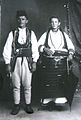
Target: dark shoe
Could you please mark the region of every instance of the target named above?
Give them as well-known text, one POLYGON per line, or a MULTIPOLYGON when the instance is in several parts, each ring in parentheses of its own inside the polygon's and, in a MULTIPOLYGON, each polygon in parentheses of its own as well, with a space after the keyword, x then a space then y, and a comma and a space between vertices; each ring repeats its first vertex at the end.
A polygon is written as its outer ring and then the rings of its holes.
POLYGON ((13 108, 11 112, 12 116, 13 115, 19 114, 18 113, 20 109, 20 105, 18 104, 14 104, 13 108))
POLYGON ((26 108, 25 109, 26 113, 30 114, 34 113, 34 112, 30 104, 26 104, 26 108))
POLYGON ((56 105, 55 102, 51 101, 50 101, 47 106, 48 110, 51 111, 56 109, 56 105))

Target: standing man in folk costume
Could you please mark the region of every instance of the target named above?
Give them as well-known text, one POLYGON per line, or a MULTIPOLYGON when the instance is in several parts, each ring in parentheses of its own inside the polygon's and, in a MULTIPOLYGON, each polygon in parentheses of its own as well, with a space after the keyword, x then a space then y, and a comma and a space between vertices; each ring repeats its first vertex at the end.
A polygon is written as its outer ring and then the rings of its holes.
MULTIPOLYGON (((47 103, 51 101, 54 101, 56 103, 63 103, 67 102, 67 101, 66 97, 61 94, 60 94, 61 90, 58 84, 60 84, 56 81, 60 81, 59 82, 63 79, 61 78, 62 74, 64 76, 65 73, 63 73, 64 69, 67 69, 65 64, 66 63, 62 62, 65 58, 65 62, 66 60, 67 59, 62 56, 64 54, 65 56, 68 55, 68 61, 72 60, 73 58, 74 52, 75 54, 75 49, 73 44, 71 40, 67 34, 60 29, 60 22, 58 18, 59 17, 53 16, 49 19, 50 27, 43 35, 42 35, 38 41, 38 48, 41 56, 42 53, 42 65, 44 65, 41 71, 44 71, 42 72, 43 76, 42 79, 43 79, 41 84, 45 84, 44 81, 44 79, 46 83, 47 81, 46 90, 46 95, 45 95, 47 99, 44 99, 43 102, 43 103, 47 103), (54 91, 53 90, 48 90, 48 88, 50 89, 50 86, 53 86, 54 91), (52 91, 52 93, 50 93, 47 91, 52 91), (54 92, 55 90, 56 92, 55 94, 54 92), (62 63, 63 65, 60 64, 62 63), (58 95, 59 93, 60 95, 58 95), (51 97, 53 98, 50 98, 51 97)), ((45 90, 44 86, 42 85, 40 86, 43 86, 44 90, 45 90)), ((45 92, 41 92, 42 95, 45 92)), ((44 98, 44 96, 42 97, 44 98)))
POLYGON ((37 43, 37 39, 35 34, 32 30, 28 29, 27 25, 28 23, 28 18, 26 12, 22 10, 18 11, 17 10, 16 18, 18 25, 16 29, 10 32, 6 41, 6 43, 4 47, 3 54, 3 55, 5 62, 7 70, 8 73, 12 72, 12 78, 13 90, 14 102, 14 106, 11 112, 12 115, 16 115, 19 112, 20 108, 20 92, 21 82, 24 88, 25 101, 26 105, 25 111, 30 114, 34 113, 33 112, 33 110, 31 106, 31 90, 32 74, 36 69, 36 63, 39 57, 39 55, 37 43), (12 57, 12 62, 11 60, 12 57))

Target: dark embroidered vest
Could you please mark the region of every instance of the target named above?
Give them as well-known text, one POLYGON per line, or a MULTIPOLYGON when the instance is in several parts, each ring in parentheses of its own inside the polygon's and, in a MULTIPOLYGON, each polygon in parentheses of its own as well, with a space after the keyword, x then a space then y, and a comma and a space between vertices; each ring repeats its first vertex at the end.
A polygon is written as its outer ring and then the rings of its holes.
MULTIPOLYGON (((25 44, 21 44, 18 42, 18 37, 19 37, 19 30, 18 29, 13 30, 13 43, 12 43, 12 54, 14 54, 14 55, 16 54, 16 51, 18 48, 19 50, 22 49, 23 53, 25 54, 25 52, 30 52, 30 57, 32 54, 31 46, 33 45, 31 44, 31 30, 30 30, 26 28, 26 43, 25 44), (24 51, 23 50, 24 50, 24 51)), ((29 54, 29 53, 28 54, 29 54)), ((27 54, 26 55, 27 55, 27 54)))
POLYGON ((13 30, 13 36, 12 49, 12 56, 11 63, 12 73, 14 71, 17 57, 22 57, 22 59, 21 66, 23 62, 23 57, 27 57, 26 58, 28 62, 28 66, 31 71, 32 66, 31 68, 32 62, 32 50, 31 46, 32 48, 31 39, 31 30, 30 30, 26 28, 26 43, 21 45, 22 44, 18 43, 19 31, 18 29, 13 30), (17 52, 17 48, 19 51, 20 52, 17 52))
MULTIPOLYGON (((62 33, 64 40, 64 44, 63 48, 64 48, 68 49, 66 39, 63 31, 62 30, 61 28, 60 30, 62 33)), ((45 46, 49 48, 48 41, 48 39, 49 33, 51 29, 49 27, 49 31, 48 29, 45 42, 45 46)))

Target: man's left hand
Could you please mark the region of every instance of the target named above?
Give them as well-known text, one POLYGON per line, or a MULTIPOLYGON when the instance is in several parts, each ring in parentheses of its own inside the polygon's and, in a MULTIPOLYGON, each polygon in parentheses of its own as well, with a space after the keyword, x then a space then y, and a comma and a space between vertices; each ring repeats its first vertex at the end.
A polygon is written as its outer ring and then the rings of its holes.
POLYGON ((32 65, 31 71, 33 72, 36 71, 36 62, 33 62, 32 65))
POLYGON ((70 62, 73 58, 73 55, 71 54, 69 54, 68 59, 70 62))

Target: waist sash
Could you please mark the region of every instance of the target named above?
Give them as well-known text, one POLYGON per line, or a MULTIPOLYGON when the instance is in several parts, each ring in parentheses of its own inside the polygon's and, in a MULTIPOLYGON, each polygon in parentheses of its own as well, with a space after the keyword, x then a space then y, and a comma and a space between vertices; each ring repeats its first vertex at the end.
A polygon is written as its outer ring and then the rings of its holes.
POLYGON ((20 48, 16 50, 15 55, 17 57, 31 57, 32 55, 32 50, 31 52, 30 48, 20 48))

